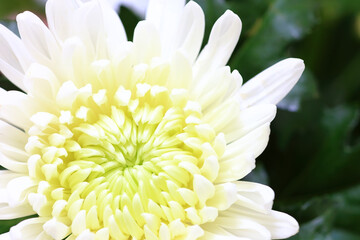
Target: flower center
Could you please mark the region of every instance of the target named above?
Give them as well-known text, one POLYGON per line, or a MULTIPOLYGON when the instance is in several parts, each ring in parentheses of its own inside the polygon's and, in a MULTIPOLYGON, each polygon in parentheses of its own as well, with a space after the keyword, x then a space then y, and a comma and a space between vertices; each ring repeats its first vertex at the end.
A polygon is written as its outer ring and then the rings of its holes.
MULTIPOLYGON (((217 209, 207 206, 207 202, 214 194, 215 188, 212 182, 216 179, 219 170, 218 159, 226 146, 222 135, 216 136, 215 131, 208 125, 203 123, 200 105, 188 100, 188 95, 185 89, 175 89, 170 92, 166 87, 137 84, 134 90, 130 91, 121 87, 114 93, 110 93, 103 89, 95 93, 86 88, 80 89, 71 108, 62 110, 58 115, 47 113, 39 113, 33 116, 34 126, 29 130, 30 137, 26 149, 32 155, 29 161, 29 175, 40 182, 37 192, 29 195, 29 200, 35 210, 40 216, 53 217, 75 224, 82 221, 86 223, 86 227, 95 232, 103 228, 109 228, 110 235, 117 239, 121 236, 125 239, 130 236, 141 239, 152 234, 158 235, 161 226, 189 229, 193 226, 214 220, 217 216, 217 209)), ((176 231, 183 234, 190 231, 176 231)))

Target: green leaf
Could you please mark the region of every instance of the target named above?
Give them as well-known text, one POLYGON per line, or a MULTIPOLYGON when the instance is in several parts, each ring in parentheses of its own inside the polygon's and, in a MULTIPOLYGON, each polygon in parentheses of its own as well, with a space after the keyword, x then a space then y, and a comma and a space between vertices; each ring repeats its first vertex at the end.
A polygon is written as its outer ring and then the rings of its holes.
POLYGON ((323 239, 339 240, 348 239, 350 240, 355 239, 359 239, 360 235, 360 229, 357 227, 360 220, 360 184, 352 188, 336 192, 336 193, 320 195, 310 200, 306 200, 291 204, 287 204, 284 209, 284 205, 280 206, 281 210, 289 211, 293 210, 292 214, 296 216, 302 222, 299 234, 291 238, 291 240, 323 239))
POLYGON ((21 0, 13 0, 9 1, 1 1, 0 14, 0 19, 11 18, 13 14, 17 14, 21 12, 26 10, 33 11, 41 11, 42 13, 42 9, 36 1, 32 0, 25 0, 27 1, 21 0))
POLYGON ((345 15, 357 13, 360 11, 360 1, 348 0, 340 0, 342 1, 336 0, 321 0, 322 9, 326 19, 332 20, 343 17, 345 15))
POLYGON ((295 0, 291 1, 283 0, 276 0, 265 16, 261 22, 257 32, 250 38, 249 38, 234 56, 231 62, 232 67, 240 70, 245 79, 248 79, 265 68, 263 66, 268 66, 287 56, 286 52, 291 42, 299 40, 308 34, 315 22, 314 7, 314 2, 309 0, 295 0))
POLYGON ((335 189, 343 185, 360 182, 360 176, 356 175, 353 169, 359 169, 360 162, 355 159, 360 153, 360 144, 353 146, 347 145, 347 140, 351 132, 359 121, 359 109, 355 106, 338 106, 334 108, 328 108, 323 111, 320 121, 320 133, 319 140, 316 147, 313 151, 307 153, 307 158, 297 160, 307 162, 307 167, 302 171, 298 175, 286 188, 286 194, 291 194, 295 192, 300 193, 307 194, 315 192, 321 192, 325 190, 335 189), (341 176, 345 176, 340 179, 341 176))
POLYGON ((346 65, 342 70, 342 71, 339 75, 329 87, 327 93, 327 99, 332 102, 336 103, 340 103, 345 101, 352 102, 360 102, 360 95, 358 94, 360 90, 360 82, 357 76, 359 74, 360 58, 360 52, 358 54, 351 58, 346 65))
POLYGON ((251 37, 252 34, 257 31, 258 23, 261 22, 272 1, 273 0, 244 0, 240 1, 236 0, 230 0, 226 1, 227 7, 235 12, 241 18, 242 22, 242 33, 241 40, 249 36, 251 37))
POLYGON ((356 234, 351 232, 337 229, 335 229, 328 235, 330 235, 330 239, 335 240, 359 240, 360 238, 360 234, 356 234))
POLYGON ((300 230, 298 234, 288 239, 291 240, 323 240, 327 239, 329 223, 331 222, 331 218, 330 214, 326 214, 318 217, 306 223, 305 223, 300 226, 300 230))

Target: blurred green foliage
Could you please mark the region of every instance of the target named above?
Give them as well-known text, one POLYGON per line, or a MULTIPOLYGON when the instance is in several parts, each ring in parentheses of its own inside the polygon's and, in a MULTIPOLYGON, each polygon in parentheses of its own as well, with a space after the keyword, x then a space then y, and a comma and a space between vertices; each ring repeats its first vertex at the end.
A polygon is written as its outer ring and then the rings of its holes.
POLYGON ((40 12, 40 13, 44 12, 43 6, 41 6, 40 1, 36 3, 36 0, 0 0, 0 19, 10 19, 14 18, 18 13, 28 10, 31 11, 40 12))
MULTIPOLYGON (((196 0, 204 8, 206 19, 206 36, 210 34, 211 27, 216 20, 226 9, 230 9, 239 15, 243 22, 242 36, 229 64, 234 69, 238 69, 246 81, 264 69, 285 57, 298 57, 304 59, 307 69, 293 91, 279 104, 278 114, 272 125, 272 133, 268 147, 258 160, 258 167, 245 179, 268 184, 276 191, 275 209, 287 212, 295 217, 300 222, 301 228, 299 234, 290 239, 295 240, 360 240, 360 120, 360 1, 348 0, 222 0, 196 0)), ((22 11, 24 7, 39 9, 29 1, 18 1, 2 1, 0 8, 0 19, 5 19, 13 13, 22 11)), ((130 40, 134 28, 139 18, 126 8, 121 8, 120 13, 130 40)), ((3 76, 0 80, 1 86, 6 89, 16 89, 3 76)), ((7 231, 14 221, 1 221, 0 232, 7 231)), ((4 22, 12 29, 16 29, 12 22, 4 22)))

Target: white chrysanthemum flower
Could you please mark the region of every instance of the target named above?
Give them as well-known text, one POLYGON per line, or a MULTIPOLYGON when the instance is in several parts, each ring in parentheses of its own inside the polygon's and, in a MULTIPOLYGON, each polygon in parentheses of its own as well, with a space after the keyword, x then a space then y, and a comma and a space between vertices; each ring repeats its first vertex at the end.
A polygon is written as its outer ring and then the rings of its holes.
POLYGON ((0 70, 24 92, 0 90, 0 164, 7 169, 0 172, 0 219, 11 219, 37 214, 38 216, 22 221, 0 237, 13 240, 50 239, 104 240, 109 239, 212 240, 279 239, 289 237, 298 231, 298 223, 289 215, 271 210, 274 192, 268 187, 255 183, 239 181, 255 167, 255 159, 267 145, 270 130, 269 124, 275 116, 276 104, 284 97, 297 81, 305 67, 300 59, 289 59, 282 61, 261 73, 242 86, 242 78, 236 70, 232 72, 226 64, 239 38, 241 26, 240 18, 228 10, 214 25, 207 45, 200 51, 204 30, 204 15, 202 9, 192 0, 185 6, 185 0, 155 0, 150 2, 146 18, 136 26, 133 42, 127 41, 123 27, 116 13, 103 1, 49 0, 46 6, 48 27, 37 17, 28 11, 17 16, 21 39, 0 25, 0 70))

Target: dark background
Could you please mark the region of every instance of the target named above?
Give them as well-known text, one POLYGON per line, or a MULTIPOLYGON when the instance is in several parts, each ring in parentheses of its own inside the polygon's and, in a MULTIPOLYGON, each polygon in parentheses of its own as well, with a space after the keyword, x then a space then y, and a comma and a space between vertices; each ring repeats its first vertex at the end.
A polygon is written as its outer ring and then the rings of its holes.
MULTIPOLYGON (((257 167, 245 180, 260 182, 271 186, 276 191, 276 196, 274 208, 289 213, 299 221, 301 228, 299 234, 290 239, 295 240, 360 240, 360 126, 359 122, 360 90, 360 0, 352 0, 197 0, 205 12, 207 37, 214 22, 227 9, 233 10, 243 20, 243 29, 240 42, 229 63, 232 68, 239 70, 245 81, 276 62, 287 57, 296 57, 304 59, 306 66, 304 74, 294 89, 279 105, 277 116, 272 125, 272 132, 269 144, 264 153, 258 158, 257 167)), ((0 21, 16 32, 16 25, 12 20, 17 13, 26 10, 31 10, 43 16, 44 7, 29 0, 0 0, 0 21)), ((131 40, 134 27, 140 18, 134 15, 129 9, 121 8, 120 15, 131 40)), ((19 220, 0 221, 0 232, 5 232, 19 220)), ((0 75, 0 86, 8 90, 16 88, 0 75)))

